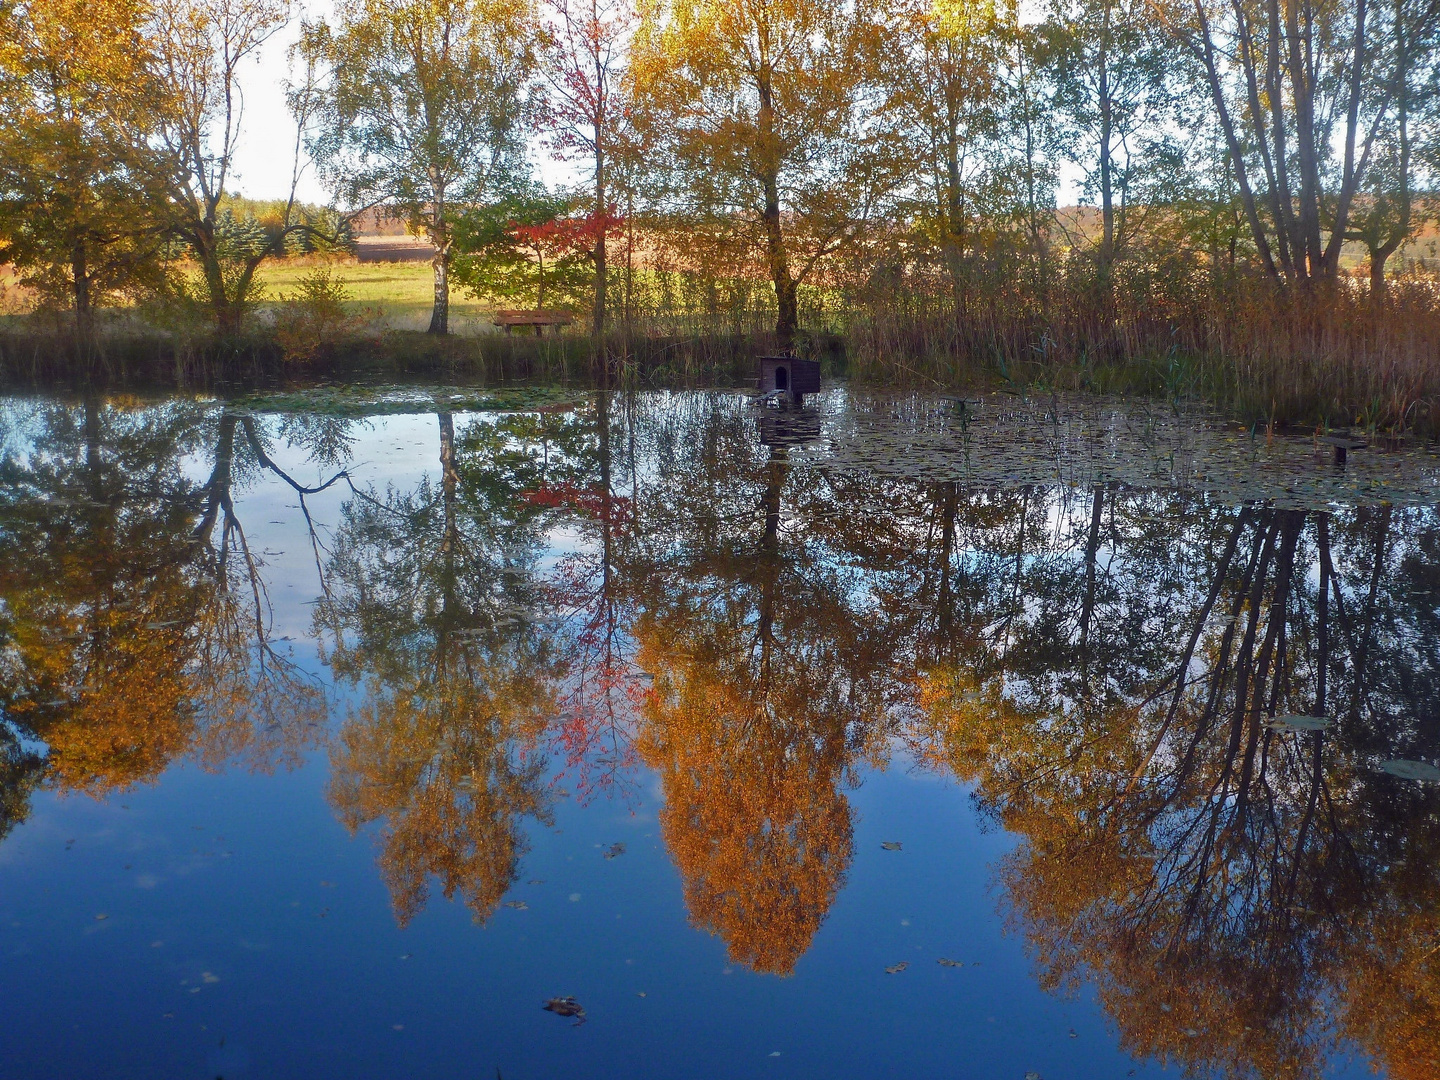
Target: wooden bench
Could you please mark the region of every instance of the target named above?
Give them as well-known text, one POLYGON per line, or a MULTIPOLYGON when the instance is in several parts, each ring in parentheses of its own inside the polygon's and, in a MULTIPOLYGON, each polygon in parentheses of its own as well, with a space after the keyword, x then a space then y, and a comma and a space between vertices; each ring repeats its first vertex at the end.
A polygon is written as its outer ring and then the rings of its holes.
POLYGON ((573 324, 574 320, 573 312, 562 310, 504 310, 493 313, 493 324, 498 327, 503 327, 508 335, 517 327, 534 327, 537 336, 542 335, 545 327, 559 328, 573 324))

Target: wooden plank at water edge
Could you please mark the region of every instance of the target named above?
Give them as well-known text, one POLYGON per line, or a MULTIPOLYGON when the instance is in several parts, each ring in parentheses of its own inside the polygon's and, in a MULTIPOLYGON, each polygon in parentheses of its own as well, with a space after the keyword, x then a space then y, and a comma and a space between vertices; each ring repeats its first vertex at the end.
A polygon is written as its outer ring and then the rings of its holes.
POLYGON ((503 310, 494 312, 492 319, 495 326, 505 328, 507 334, 517 327, 534 327, 537 335, 543 333, 543 328, 548 326, 557 328, 574 324, 574 314, 567 310, 503 310))

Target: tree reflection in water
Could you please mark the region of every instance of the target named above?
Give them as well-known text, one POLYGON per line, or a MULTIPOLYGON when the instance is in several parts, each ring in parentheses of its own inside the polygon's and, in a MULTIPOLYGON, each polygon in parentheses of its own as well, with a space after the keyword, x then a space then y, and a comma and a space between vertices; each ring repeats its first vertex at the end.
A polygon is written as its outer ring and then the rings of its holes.
MULTIPOLYGON (((1068 623, 1061 607, 992 635, 973 655, 924 673, 920 698, 933 754, 974 787, 981 805, 1024 841, 1000 871, 1011 923, 1026 936, 1043 983, 1060 988, 1092 979, 1132 1053, 1176 1060, 1194 1072, 1265 1076, 1316 1075, 1340 1038, 1354 1038, 1397 1076, 1432 1074, 1437 1045, 1411 1017, 1434 1014, 1435 967, 1419 972, 1416 930, 1434 930, 1410 905, 1390 911, 1397 886, 1413 898, 1437 836, 1435 791, 1378 773, 1378 756, 1434 756, 1436 610, 1403 580, 1432 570, 1436 523, 1427 511, 1396 531, 1389 506, 1338 515, 1250 507, 1234 510, 1178 506, 1158 519, 1177 560, 1165 576, 1138 575, 1127 566, 1130 544, 1143 549, 1155 527, 1148 512, 1129 517, 1122 491, 1107 539, 1106 569, 1091 630, 1091 588, 1072 588, 1068 623), (1074 678, 1107 635, 1143 653, 1146 639, 1168 643, 1169 662, 1074 678), (1296 713, 1340 718, 1324 732, 1291 731, 1271 720, 1296 713), (1400 970, 1374 962, 1401 939, 1410 943, 1391 954, 1400 970)), ((1042 603, 1054 583, 1039 558, 1026 585, 1042 603)), ((1087 574, 1088 560, 1072 560, 1071 579, 1087 574)))
MULTIPOLYGON (((89 399, 80 407, 45 406, 32 419, 35 436, 26 454, 8 453, 0 462, 0 628, 4 641, 0 696, 6 826, 24 816, 27 792, 37 785, 101 795, 154 779, 177 756, 192 754, 208 769, 236 759, 261 770, 294 763, 319 734, 325 704, 319 686, 274 648, 260 562, 249 549, 231 490, 263 468, 249 446, 236 447, 237 417, 182 403, 144 409, 89 399), (193 454, 214 463, 208 481, 196 482, 182 465, 193 454)), ((259 446, 264 433, 250 420, 250 440, 259 446)))
POLYGON ((324 701, 271 644, 263 567, 251 550, 231 492, 264 474, 292 489, 308 524, 310 495, 270 457, 276 439, 305 447, 347 494, 329 550, 310 532, 321 588, 313 623, 332 671, 359 691, 330 749, 332 807, 351 829, 380 822, 379 863, 402 924, 424 907, 431 878, 485 921, 518 876, 529 825, 550 823, 555 777, 572 776, 582 796, 634 791, 637 768, 651 768, 663 788, 661 828, 693 924, 724 938, 733 961, 787 975, 813 942, 851 866, 853 817, 845 791, 893 756, 953 772, 1019 844, 997 872, 1009 925, 1026 940, 1042 984, 1061 991, 1092 982, 1132 1054, 1175 1062, 1195 1075, 1313 1077, 1337 1051, 1356 1046, 1396 1078, 1440 1073, 1440 789, 1379 772, 1383 759, 1440 757, 1440 520, 1434 510, 1385 505, 1288 509, 1160 488, 928 482, 833 468, 805 446, 819 420, 793 439, 727 395, 597 395, 574 411, 457 418, 439 412, 431 476, 408 489, 356 487, 342 470, 353 428, 317 418, 269 419, 187 405, 49 407, 38 412, 33 450, 0 463, 0 836, 22 818, 37 786, 102 794, 153 778, 173 759, 291 764, 314 737, 324 701), (1272 722, 1292 713, 1332 720, 1321 732, 1272 722), (201 454, 208 479, 180 463, 201 454))

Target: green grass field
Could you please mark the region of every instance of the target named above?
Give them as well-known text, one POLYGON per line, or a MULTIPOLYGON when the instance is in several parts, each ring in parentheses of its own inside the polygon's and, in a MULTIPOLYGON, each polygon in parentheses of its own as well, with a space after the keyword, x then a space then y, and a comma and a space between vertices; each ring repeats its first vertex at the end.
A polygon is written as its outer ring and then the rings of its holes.
MULTIPOLYGON (((356 308, 376 309, 381 322, 388 328, 422 330, 428 326, 433 303, 433 273, 429 262, 366 263, 341 262, 331 265, 333 274, 344 283, 356 308)), ((258 275, 265 288, 265 301, 281 300, 295 292, 298 281, 315 267, 307 260, 288 260, 265 263, 258 275)), ((474 300, 452 286, 450 301, 451 330, 458 333, 492 332, 488 316, 494 305, 474 300)))

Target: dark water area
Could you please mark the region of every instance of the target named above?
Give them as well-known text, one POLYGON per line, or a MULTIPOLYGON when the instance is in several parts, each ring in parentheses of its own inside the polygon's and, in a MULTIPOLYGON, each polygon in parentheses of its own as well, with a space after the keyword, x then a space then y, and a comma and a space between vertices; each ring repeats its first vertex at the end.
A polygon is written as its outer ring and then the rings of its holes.
POLYGON ((1337 468, 1331 446, 1139 403, 999 395, 977 402, 832 385, 803 411, 757 405, 741 392, 601 393, 542 388, 491 396, 439 388, 218 399, 0 399, 0 1078, 765 1077, 1432 1077, 1440 1071, 1440 465, 1435 447, 1371 444, 1337 468))

